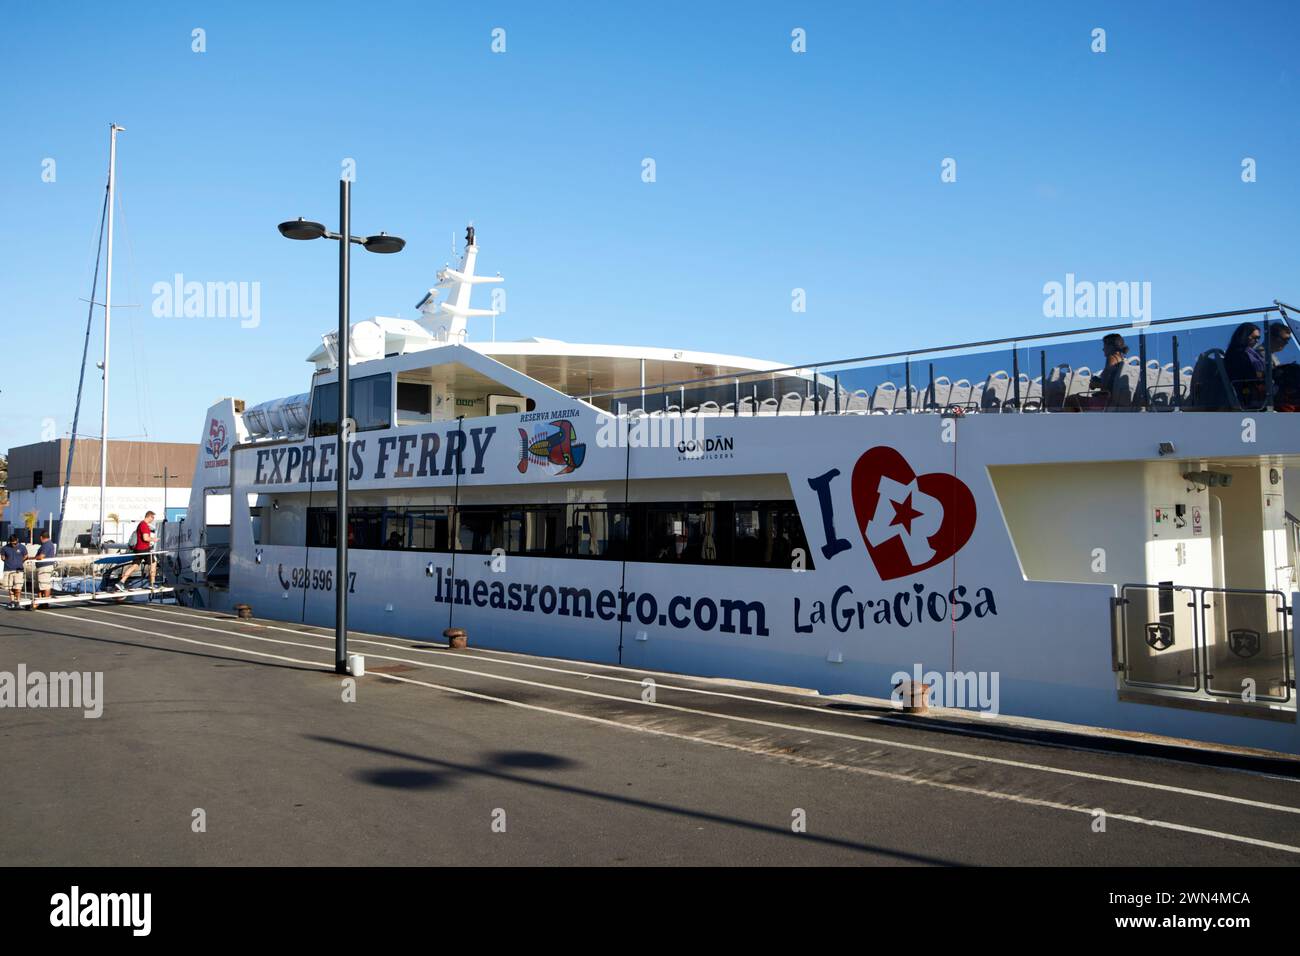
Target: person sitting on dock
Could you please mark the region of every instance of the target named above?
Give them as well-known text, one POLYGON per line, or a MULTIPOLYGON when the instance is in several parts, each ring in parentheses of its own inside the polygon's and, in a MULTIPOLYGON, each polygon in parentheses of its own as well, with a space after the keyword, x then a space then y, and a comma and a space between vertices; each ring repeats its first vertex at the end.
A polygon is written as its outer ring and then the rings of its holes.
POLYGON ((6 545, 0 549, 0 557, 3 563, 3 583, 10 596, 9 609, 18 609, 23 585, 23 567, 27 557, 26 548, 20 544, 17 534, 11 534, 6 545))
MULTIPOLYGON (((40 597, 47 599, 51 598, 53 573, 55 564, 53 560, 58 549, 55 544, 50 538, 49 530, 44 530, 39 534, 40 542, 36 555, 36 564, 37 588, 40 597)), ((31 606, 33 610, 37 609, 37 605, 34 600, 31 606)))

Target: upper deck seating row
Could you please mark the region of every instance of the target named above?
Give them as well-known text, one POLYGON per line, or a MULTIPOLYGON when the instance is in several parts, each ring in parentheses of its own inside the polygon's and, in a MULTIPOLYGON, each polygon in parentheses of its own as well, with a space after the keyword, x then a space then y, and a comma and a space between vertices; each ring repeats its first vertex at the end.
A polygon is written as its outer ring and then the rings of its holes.
MULTIPOLYGON (((1215 348, 1201 353, 1193 367, 1148 360, 1144 371, 1140 358, 1129 356, 1120 336, 1107 336, 1118 341, 1120 353, 1107 352, 1107 361, 1095 371, 1087 366, 1055 365, 1042 377, 1018 373, 1018 381, 1002 368, 977 381, 939 376, 923 387, 884 381, 871 388, 823 390, 821 396, 792 391, 759 399, 756 394, 742 397, 736 402, 707 401, 683 409, 674 403, 648 413, 654 415, 734 416, 739 415, 778 416, 825 414, 874 415, 945 411, 968 413, 1039 411, 1232 410, 1265 407, 1266 381, 1256 364, 1255 379, 1232 379, 1228 352, 1215 348)), ((1300 406, 1296 399, 1297 365, 1273 365, 1274 407, 1286 411, 1300 406)))

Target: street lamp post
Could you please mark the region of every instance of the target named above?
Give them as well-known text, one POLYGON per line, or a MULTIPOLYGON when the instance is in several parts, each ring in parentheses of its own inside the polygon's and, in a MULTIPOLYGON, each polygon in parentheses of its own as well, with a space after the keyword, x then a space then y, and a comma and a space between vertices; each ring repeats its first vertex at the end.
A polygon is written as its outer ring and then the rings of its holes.
POLYGON ((347 673, 347 604, 348 532, 347 503, 348 479, 347 441, 351 438, 348 413, 349 357, 349 299, 350 245, 354 242, 375 253, 396 253, 404 248, 405 240, 382 233, 363 238, 350 234, 350 180, 340 179, 340 228, 338 233, 330 233, 322 224, 301 219, 279 223, 278 230, 288 239, 309 240, 323 237, 340 241, 339 268, 339 317, 336 347, 336 365, 338 372, 336 558, 335 593, 336 603, 335 652, 335 672, 341 674, 347 673))

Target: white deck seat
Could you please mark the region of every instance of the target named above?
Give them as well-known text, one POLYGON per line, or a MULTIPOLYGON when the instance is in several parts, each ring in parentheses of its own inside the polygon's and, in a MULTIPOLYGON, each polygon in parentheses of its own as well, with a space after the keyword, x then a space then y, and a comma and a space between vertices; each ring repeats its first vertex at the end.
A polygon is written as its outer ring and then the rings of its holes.
POLYGON ((1048 370, 1046 383, 1042 385, 1042 403, 1044 408, 1050 410, 1061 409, 1064 405, 1067 394, 1072 371, 1068 364, 1059 364, 1048 370))
POLYGON ((1148 388, 1150 404, 1154 407, 1165 408, 1172 406, 1174 402, 1174 394, 1173 390, 1174 380, 1173 372, 1174 368, 1173 363, 1167 363, 1161 367, 1156 361, 1157 368, 1154 377, 1150 369, 1152 363, 1148 363, 1148 388))
POLYGON ((1128 409, 1134 407, 1140 382, 1141 366, 1140 359, 1136 357, 1131 357, 1125 360, 1121 372, 1116 376, 1106 405, 1107 409, 1128 409))
MULTIPOLYGON (((1028 374, 1021 372, 1019 376, 1019 409, 1024 410, 1037 410, 1041 408, 1042 397, 1041 380, 1037 378, 1030 378, 1028 374)), ((1014 389, 1010 398, 1014 404, 1015 394, 1014 389)))
POLYGON ((778 414, 788 415, 793 414, 800 414, 802 410, 805 397, 795 392, 789 392, 782 396, 778 409, 778 414))
POLYGON ((952 384, 949 395, 948 404, 951 406, 956 406, 965 409, 971 401, 972 389, 971 383, 967 379, 963 378, 952 384))
POLYGON ((871 399, 870 410, 872 414, 892 414, 897 401, 898 389, 893 382, 883 382, 876 386, 871 399))
POLYGON ((1090 385, 1092 374, 1090 369, 1085 365, 1072 370, 1067 384, 1066 399, 1073 395, 1085 393, 1090 390, 1090 385))
POLYGON ((709 416, 716 417, 720 415, 721 411, 718 403, 710 400, 702 403, 699 407, 698 414, 702 416, 709 416))
POLYGON ((980 411, 983 407, 983 396, 986 386, 986 382, 982 381, 972 385, 969 399, 966 405, 966 411, 980 411))
POLYGON ((845 408, 846 413, 863 415, 870 413, 871 400, 870 396, 865 389, 856 389, 849 395, 847 404, 845 408))
POLYGON ((894 413, 905 414, 909 412, 909 395, 910 397, 910 410, 917 411, 920 407, 920 392, 916 386, 908 385, 898 390, 894 413))
POLYGON ((980 409, 988 411, 1000 411, 1007 402, 1010 395, 1010 375, 1004 370, 1000 370, 990 374, 984 385, 980 403, 980 409))
POLYGON ((927 390, 924 407, 928 409, 941 409, 947 406, 952 389, 952 381, 946 376, 938 376, 927 390))
POLYGON ((763 398, 760 404, 759 415, 774 415, 778 414, 779 404, 774 397, 763 398))

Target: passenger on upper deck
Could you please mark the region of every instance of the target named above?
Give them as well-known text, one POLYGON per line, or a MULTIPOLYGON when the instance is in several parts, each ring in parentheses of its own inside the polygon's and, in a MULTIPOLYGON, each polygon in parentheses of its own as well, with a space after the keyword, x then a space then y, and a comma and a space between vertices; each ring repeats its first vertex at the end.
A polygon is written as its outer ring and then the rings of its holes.
POLYGON ((1102 341, 1103 354, 1105 359, 1105 364, 1100 374, 1092 377, 1090 384, 1091 388, 1103 391, 1110 395, 1114 390, 1116 380, 1122 371, 1129 349, 1122 336, 1116 333, 1112 333, 1105 336, 1102 341))
POLYGON ((1270 355, 1270 361, 1274 364, 1273 379, 1275 392, 1274 406, 1277 410, 1292 412, 1300 410, 1300 367, 1294 360, 1283 363, 1281 354, 1292 341, 1292 331, 1287 323, 1270 324, 1268 348, 1270 355))
POLYGON ((1066 408, 1073 411, 1094 410, 1104 410, 1109 403, 1119 377, 1122 373, 1129 348, 1122 336, 1116 333, 1104 335, 1102 346, 1105 363, 1099 374, 1091 376, 1089 384, 1091 392, 1075 394, 1069 397, 1066 408))
POLYGON ((1244 407, 1257 408, 1262 405, 1265 397, 1264 384, 1265 358, 1258 350, 1261 330, 1252 323, 1243 323, 1234 331, 1224 356, 1226 372, 1244 407))

